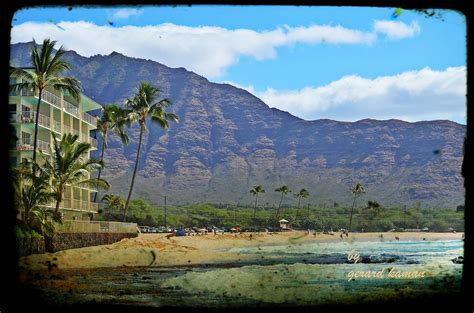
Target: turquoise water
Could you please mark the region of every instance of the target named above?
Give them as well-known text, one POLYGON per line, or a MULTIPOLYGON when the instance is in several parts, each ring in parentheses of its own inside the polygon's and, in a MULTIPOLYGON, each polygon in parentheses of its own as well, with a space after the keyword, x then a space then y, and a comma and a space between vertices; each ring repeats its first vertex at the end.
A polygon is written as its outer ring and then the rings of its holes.
MULTIPOLYGON (((463 248, 464 242, 461 240, 417 241, 365 241, 360 240, 356 241, 326 242, 321 242, 305 244, 296 244, 281 246, 265 246, 246 248, 232 248, 227 251, 231 252, 245 254, 263 255, 267 257, 276 259, 283 258, 293 259, 304 258, 308 259, 329 258, 334 261, 333 263, 345 263, 347 260, 347 254, 351 251, 356 251, 360 253, 362 257, 371 257, 372 263, 383 263, 376 260, 384 261, 384 256, 390 256, 399 257, 390 263, 405 264, 426 264, 435 262, 439 262, 445 264, 452 264, 451 260, 456 257, 463 255, 463 248)), ((329 262, 314 262, 327 264, 329 262)))

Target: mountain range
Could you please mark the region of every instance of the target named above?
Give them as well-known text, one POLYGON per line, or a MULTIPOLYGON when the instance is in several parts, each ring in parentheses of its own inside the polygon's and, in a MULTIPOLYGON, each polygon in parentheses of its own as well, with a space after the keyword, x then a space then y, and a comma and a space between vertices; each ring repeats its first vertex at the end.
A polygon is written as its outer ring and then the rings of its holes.
MULTIPOLYGON (((140 81, 145 80, 160 88, 162 97, 170 98, 173 103, 171 110, 181 118, 179 124, 172 124, 168 131, 151 124, 144 138, 134 194, 134 198, 141 197, 155 204, 162 204, 162 196, 167 195, 169 204, 179 204, 203 202, 252 204, 253 198, 249 191, 253 185, 262 184, 266 191, 259 203, 270 205, 278 203, 280 195, 273 190, 284 184, 294 191, 305 188, 310 192, 310 197, 302 202, 331 206, 336 202, 348 206, 351 202, 350 187, 361 181, 367 192, 360 201, 375 200, 386 206, 412 206, 419 202, 423 207, 454 207, 464 202, 464 190, 461 169, 466 126, 447 120, 423 121, 412 123, 399 120, 380 120, 366 119, 355 122, 343 122, 325 119, 308 121, 269 106, 247 91, 228 84, 214 83, 199 75, 182 68, 171 68, 154 61, 128 57, 116 52, 106 55, 84 57, 71 50, 64 55, 73 67, 69 74, 80 80, 85 94, 101 104, 123 103, 124 99, 132 97, 140 81)), ((113 193, 126 196, 135 159, 138 137, 138 126, 129 130, 131 141, 128 146, 123 146, 116 136, 111 136, 103 176, 113 184, 113 193)), ((12 44, 10 63, 14 66, 29 66, 30 43, 12 44)), ((289 194, 283 203, 289 205, 297 203, 289 194)))

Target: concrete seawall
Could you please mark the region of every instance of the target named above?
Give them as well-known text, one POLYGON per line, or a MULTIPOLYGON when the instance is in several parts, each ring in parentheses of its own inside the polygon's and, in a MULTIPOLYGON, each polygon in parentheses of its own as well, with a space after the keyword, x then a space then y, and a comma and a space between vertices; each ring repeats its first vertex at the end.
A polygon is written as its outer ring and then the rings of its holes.
POLYGON ((119 241, 125 238, 133 238, 139 235, 136 233, 117 233, 102 232, 98 233, 57 233, 51 238, 40 239, 36 238, 17 238, 17 248, 19 257, 34 254, 39 254, 47 252, 55 252, 63 250, 93 246, 111 244, 119 241))
POLYGON ((98 233, 59 233, 54 235, 54 237, 45 239, 45 252, 55 252, 68 249, 80 248, 84 247, 102 245, 111 244, 119 241, 125 238, 133 238, 139 235, 136 233, 115 233, 102 232, 98 233))

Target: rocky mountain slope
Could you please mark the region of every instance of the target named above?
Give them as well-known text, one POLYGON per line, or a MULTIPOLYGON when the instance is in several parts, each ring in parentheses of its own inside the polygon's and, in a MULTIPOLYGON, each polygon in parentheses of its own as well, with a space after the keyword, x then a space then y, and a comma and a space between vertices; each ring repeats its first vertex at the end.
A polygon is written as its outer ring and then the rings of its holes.
MULTIPOLYGON (((173 124, 168 132, 149 124, 149 133, 145 136, 134 196, 144 198, 158 204, 162 203, 161 195, 166 195, 172 204, 201 202, 250 204, 253 200, 249 191, 252 185, 262 184, 267 191, 260 203, 275 204, 280 195, 272 190, 285 183, 293 190, 304 188, 310 190, 310 203, 331 205, 335 202, 348 205, 350 201, 349 187, 356 182, 362 182, 368 192, 362 199, 376 200, 385 205, 413 205, 420 201, 422 206, 453 207, 464 202, 464 191, 461 167, 463 156, 462 148, 466 127, 450 121, 431 121, 412 123, 396 120, 381 121, 366 119, 352 123, 327 120, 306 121, 279 110, 271 108, 248 92, 230 85, 211 83, 205 78, 182 68, 171 68, 150 60, 131 58, 115 52, 105 56, 83 57, 71 50, 64 55, 73 65, 72 75, 81 81, 85 93, 99 103, 122 103, 126 97, 131 97, 140 80, 146 80, 162 89, 162 97, 169 97, 173 102, 172 110, 180 117, 180 124, 173 124)), ((115 193, 126 195, 137 147, 138 131, 134 127, 131 132, 131 143, 125 147, 113 136, 106 154, 107 168, 104 174, 113 184, 115 193)), ((25 66, 29 64, 29 43, 11 45, 11 64, 25 66)), ((286 204, 295 203, 294 197, 287 196, 286 204)))

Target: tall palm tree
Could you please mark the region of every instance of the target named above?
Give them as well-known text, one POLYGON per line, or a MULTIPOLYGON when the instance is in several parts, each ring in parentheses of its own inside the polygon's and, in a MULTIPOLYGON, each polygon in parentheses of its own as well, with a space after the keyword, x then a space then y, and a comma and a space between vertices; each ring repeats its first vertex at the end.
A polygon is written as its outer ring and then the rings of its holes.
POLYGON ((264 188, 260 185, 256 185, 255 187, 254 185, 250 191, 251 194, 255 196, 254 216, 254 220, 255 219, 257 208, 257 201, 258 197, 260 194, 264 194, 265 192, 264 188))
POLYGON ((353 202, 350 214, 349 230, 351 229, 352 219, 353 214, 353 210, 355 206, 356 202, 356 199, 362 195, 364 192, 365 194, 365 190, 361 183, 357 183, 354 187, 350 189, 351 192, 353 196, 353 202))
POLYGON ((301 198, 306 198, 310 195, 308 191, 304 188, 303 188, 293 195, 298 199, 298 203, 295 220, 296 221, 298 217, 298 213, 300 208, 300 204, 301 198))
POLYGON ((72 77, 59 76, 63 71, 71 69, 71 65, 62 59, 65 52, 62 46, 54 53, 54 47, 56 42, 45 38, 39 52, 35 40, 31 49, 31 63, 33 67, 31 72, 21 68, 12 68, 10 71, 10 77, 15 78, 22 78, 21 83, 12 84, 9 88, 13 91, 19 92, 22 90, 31 90, 39 95, 36 108, 33 155, 33 165, 36 161, 36 156, 38 125, 40 108, 43 92, 47 86, 59 91, 68 92, 75 100, 79 101, 81 88, 78 80, 72 77))
POLYGON ((284 196, 285 195, 291 192, 291 191, 287 185, 282 185, 282 186, 274 190, 277 192, 279 192, 281 193, 281 197, 277 211, 276 216, 278 220, 279 216, 279 215, 283 198, 284 196))
MULTIPOLYGON (((104 164, 105 151, 108 146, 108 137, 109 131, 113 131, 114 133, 118 135, 124 145, 127 145, 129 142, 129 135, 125 132, 124 127, 126 123, 126 111, 121 108, 115 104, 110 104, 102 107, 100 117, 97 121, 97 129, 100 133, 102 138, 102 144, 100 162, 104 164)), ((98 174, 97 178, 101 178, 102 167, 98 170, 98 174)), ((94 196, 94 202, 96 202, 98 192, 96 192, 94 196)))
POLYGON ((147 131, 146 122, 149 116, 152 122, 157 124, 164 129, 169 128, 169 121, 178 122, 178 117, 173 113, 164 110, 171 105, 171 101, 168 99, 163 99, 155 102, 160 93, 159 89, 151 85, 145 81, 140 81, 137 92, 133 98, 125 100, 125 104, 127 111, 127 115, 128 127, 132 122, 137 122, 140 127, 139 139, 136 157, 135 164, 130 187, 124 210, 124 221, 126 220, 126 216, 130 201, 138 166, 142 141, 143 133, 147 131))
POLYGON ((84 157, 92 147, 91 143, 78 142, 78 135, 64 134, 60 142, 56 141, 56 136, 52 132, 53 140, 53 147, 50 152, 51 157, 46 155, 42 152, 39 153, 45 164, 40 167, 40 173, 44 173, 49 179, 53 197, 56 201, 55 212, 59 212, 59 207, 66 189, 66 185, 75 186, 83 186, 97 188, 110 189, 109 182, 99 178, 89 178, 92 171, 97 170, 102 167, 102 163, 94 159, 85 159, 84 157))

